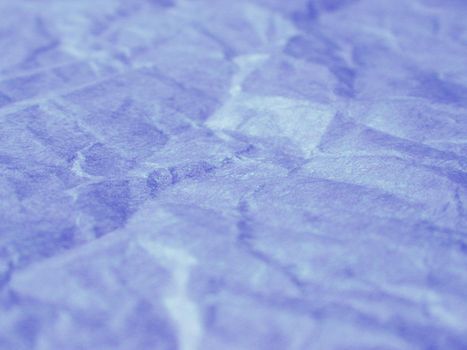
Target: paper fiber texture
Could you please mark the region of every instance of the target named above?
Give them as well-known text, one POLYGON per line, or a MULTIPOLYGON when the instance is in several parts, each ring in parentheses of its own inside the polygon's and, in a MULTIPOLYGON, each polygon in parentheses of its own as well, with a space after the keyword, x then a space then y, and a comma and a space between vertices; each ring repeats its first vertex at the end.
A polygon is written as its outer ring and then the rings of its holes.
POLYGON ((195 0, 0 0, 0 350, 458 350, 467 349, 467 1, 458 0, 195 0))

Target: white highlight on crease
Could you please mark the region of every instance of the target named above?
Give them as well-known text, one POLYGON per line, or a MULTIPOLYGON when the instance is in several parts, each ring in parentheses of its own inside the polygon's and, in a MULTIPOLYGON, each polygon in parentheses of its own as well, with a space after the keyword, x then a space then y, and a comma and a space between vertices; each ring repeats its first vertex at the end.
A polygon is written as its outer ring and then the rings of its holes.
POLYGON ((145 239, 138 242, 141 247, 165 266, 169 268, 172 273, 172 284, 169 295, 164 298, 164 303, 166 308, 177 325, 179 336, 178 335, 179 346, 181 350, 196 350, 200 341, 202 333, 201 320, 197 305, 190 299, 188 284, 191 270, 196 261, 193 257, 182 250, 159 244, 153 241, 145 239))
POLYGON ((226 120, 231 119, 230 124, 241 119, 237 112, 238 105, 241 104, 242 86, 245 79, 258 67, 266 61, 270 57, 266 54, 255 54, 251 55, 244 55, 236 57, 234 60, 238 68, 236 73, 232 78, 229 90, 229 97, 221 107, 210 117, 206 123, 208 127, 213 128, 222 129, 226 120))
POLYGON ((234 60, 238 68, 237 72, 232 79, 229 91, 231 97, 236 97, 242 91, 241 87, 244 81, 252 71, 265 62, 270 56, 266 54, 252 54, 250 55, 244 55, 236 57, 234 60))

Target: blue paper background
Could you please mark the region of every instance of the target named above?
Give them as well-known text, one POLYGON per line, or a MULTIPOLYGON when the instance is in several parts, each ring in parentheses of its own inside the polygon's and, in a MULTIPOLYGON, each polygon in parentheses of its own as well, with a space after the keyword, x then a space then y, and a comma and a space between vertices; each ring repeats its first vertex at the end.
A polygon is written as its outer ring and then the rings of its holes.
POLYGON ((340 350, 467 349, 467 29, 467 2, 462 0, 130 0, 0 0, 0 349, 5 350, 176 350, 340 350))

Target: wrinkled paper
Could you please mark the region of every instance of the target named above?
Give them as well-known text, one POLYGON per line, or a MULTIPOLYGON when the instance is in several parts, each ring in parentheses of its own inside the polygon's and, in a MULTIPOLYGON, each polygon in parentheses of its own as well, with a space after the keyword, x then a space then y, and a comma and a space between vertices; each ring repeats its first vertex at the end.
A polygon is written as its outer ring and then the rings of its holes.
POLYGON ((340 350, 467 349, 467 23, 467 2, 460 0, 235 0, 78 0, 0 1, 0 350, 310 350, 340 350))

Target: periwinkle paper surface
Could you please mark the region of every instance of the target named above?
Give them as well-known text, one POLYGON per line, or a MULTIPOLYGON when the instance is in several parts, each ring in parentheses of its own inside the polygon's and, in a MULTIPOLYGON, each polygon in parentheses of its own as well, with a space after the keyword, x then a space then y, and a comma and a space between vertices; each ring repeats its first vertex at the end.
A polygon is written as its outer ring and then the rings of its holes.
POLYGON ((147 0, 124 1, 0 0, 0 350, 280 350, 467 349, 467 21, 467 2, 460 0, 292 0, 147 0))

